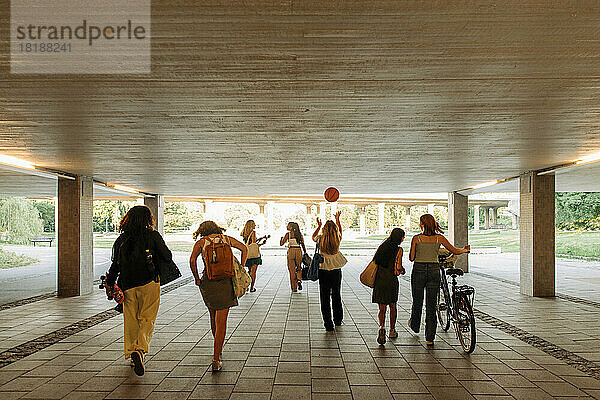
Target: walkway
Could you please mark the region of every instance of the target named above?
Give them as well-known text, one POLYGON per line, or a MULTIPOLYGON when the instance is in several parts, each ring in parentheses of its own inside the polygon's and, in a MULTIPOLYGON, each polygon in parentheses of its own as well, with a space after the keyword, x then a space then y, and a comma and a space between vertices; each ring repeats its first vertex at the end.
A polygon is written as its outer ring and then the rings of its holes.
MULTIPOLYGON (((28 266, 8 269, 0 269, 0 284, 2 288, 0 292, 0 306, 4 304, 56 292, 57 286, 56 247, 28 246, 3 246, 6 250, 36 258, 39 262, 28 266)), ((104 275, 110 266, 111 248, 94 248, 94 279, 99 279, 100 275, 104 275)), ((181 252, 173 252, 178 263, 185 266, 189 257, 189 253, 181 252)))
POLYGON ((266 256, 259 279, 258 292, 242 297, 239 307, 232 308, 224 357, 224 370, 217 375, 207 371, 212 352, 208 316, 197 290, 191 283, 164 294, 146 375, 138 378, 122 358, 122 318, 99 313, 111 306, 99 292, 84 298, 48 299, 0 312, 1 345, 5 349, 43 335, 42 339, 20 347, 21 352, 32 346, 46 347, 0 369, 0 398, 64 398, 68 399, 135 398, 164 399, 354 399, 503 399, 600 398, 600 366, 589 360, 600 360, 600 321, 596 307, 561 299, 532 299, 520 295, 514 285, 473 274, 464 279, 478 287, 476 307, 489 324, 478 319, 478 348, 470 357, 462 354, 452 333, 439 333, 434 350, 425 348, 422 335, 409 334, 405 325, 410 304, 408 277, 401 279, 401 297, 399 305, 399 337, 380 348, 376 343, 376 309, 370 302, 370 291, 358 282, 357 278, 369 255, 349 256, 350 263, 344 270, 343 298, 345 309, 345 324, 334 333, 326 333, 322 327, 317 284, 307 283, 303 292, 291 295, 282 256, 266 256), (532 344, 531 337, 546 345, 532 344), (578 360, 577 368, 568 364, 578 360))

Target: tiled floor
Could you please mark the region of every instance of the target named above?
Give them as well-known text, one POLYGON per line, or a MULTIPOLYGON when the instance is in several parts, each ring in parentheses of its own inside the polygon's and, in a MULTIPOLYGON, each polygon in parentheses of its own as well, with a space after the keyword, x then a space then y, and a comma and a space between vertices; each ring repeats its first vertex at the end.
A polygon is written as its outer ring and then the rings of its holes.
MULTIPOLYGON (((399 337, 382 347, 376 344, 376 308, 370 301, 371 291, 358 282, 358 276, 369 256, 349 256, 350 264, 344 268, 343 297, 346 323, 334 333, 326 333, 322 327, 317 284, 308 282, 301 293, 291 294, 282 256, 266 256, 260 274, 257 292, 244 296, 230 314, 227 342, 224 353, 224 371, 215 375, 207 370, 213 352, 208 316, 197 289, 190 283, 163 296, 155 336, 152 342, 145 377, 136 377, 122 357, 122 317, 109 319, 0 369, 0 399, 26 398, 111 399, 134 398, 165 399, 378 399, 501 399, 600 398, 600 381, 554 357, 478 319, 478 347, 472 355, 466 356, 460 350, 453 333, 439 333, 434 350, 425 348, 422 335, 408 333, 406 326, 410 304, 409 277, 402 278, 398 323, 399 337)), ((479 310, 543 338, 590 361, 593 368, 600 360, 600 320, 597 308, 560 299, 533 299, 521 296, 515 286, 472 274, 464 279, 478 289, 475 305, 479 310)), ((94 314, 111 306, 99 292, 91 296, 68 299, 49 299, 0 312, 0 342, 5 349, 94 314)))

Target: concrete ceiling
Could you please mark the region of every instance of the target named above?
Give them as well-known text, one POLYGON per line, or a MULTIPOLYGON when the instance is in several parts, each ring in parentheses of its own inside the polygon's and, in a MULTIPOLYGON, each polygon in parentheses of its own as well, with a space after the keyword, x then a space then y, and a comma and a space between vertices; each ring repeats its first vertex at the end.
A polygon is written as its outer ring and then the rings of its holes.
MULTIPOLYGON (((532 1, 472 2, 362 1, 152 1, 152 75, 11 75, 9 65, 9 1, 0 0, 0 152, 28 160, 44 167, 91 176, 99 180, 136 187, 146 192, 174 195, 238 195, 272 193, 320 193, 326 186, 337 186, 344 193, 397 193, 450 191, 563 163, 600 150, 600 41, 598 35, 600 12, 597 1, 565 2, 532 1)), ((599 169, 590 174, 580 174, 568 180, 569 190, 600 190, 599 169)), ((0 176, 0 194, 15 186, 14 181, 0 176)))

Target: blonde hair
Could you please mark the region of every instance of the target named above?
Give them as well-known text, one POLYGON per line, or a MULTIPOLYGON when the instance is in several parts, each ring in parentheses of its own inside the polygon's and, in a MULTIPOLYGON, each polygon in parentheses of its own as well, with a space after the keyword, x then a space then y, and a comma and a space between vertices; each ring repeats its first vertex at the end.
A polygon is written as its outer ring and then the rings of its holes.
POLYGON ((221 234, 226 230, 218 226, 215 222, 209 220, 201 223, 198 228, 193 234, 194 241, 200 236, 201 237, 207 236, 213 234, 221 234))
POLYGON ((245 224, 245 225, 241 233, 242 238, 243 236, 244 242, 248 242, 249 237, 256 226, 254 221, 252 220, 248 220, 245 224))
POLYGON ((326 254, 331 255, 335 254, 339 252, 340 241, 340 237, 337 225, 331 220, 328 220, 323 227, 321 236, 319 244, 320 251, 326 254))

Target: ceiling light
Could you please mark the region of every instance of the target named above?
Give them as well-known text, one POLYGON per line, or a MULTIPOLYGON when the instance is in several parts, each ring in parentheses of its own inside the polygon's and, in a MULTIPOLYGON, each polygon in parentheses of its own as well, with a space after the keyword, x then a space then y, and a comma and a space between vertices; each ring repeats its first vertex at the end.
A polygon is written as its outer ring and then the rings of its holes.
POLYGON ((581 158, 575 161, 576 166, 577 165, 582 164, 595 162, 600 161, 600 153, 595 153, 581 158))
POLYGON ((108 185, 108 186, 113 188, 113 189, 128 193, 139 194, 140 192, 139 190, 127 186, 115 184, 113 185, 108 185))
POLYGON ((492 181, 484 182, 473 186, 472 189, 478 189, 490 186, 492 186, 500 182, 499 180, 494 180, 492 181))
POLYGON ((3 164, 7 165, 31 170, 35 169, 35 165, 33 163, 10 156, 0 154, 0 164, 3 164))

